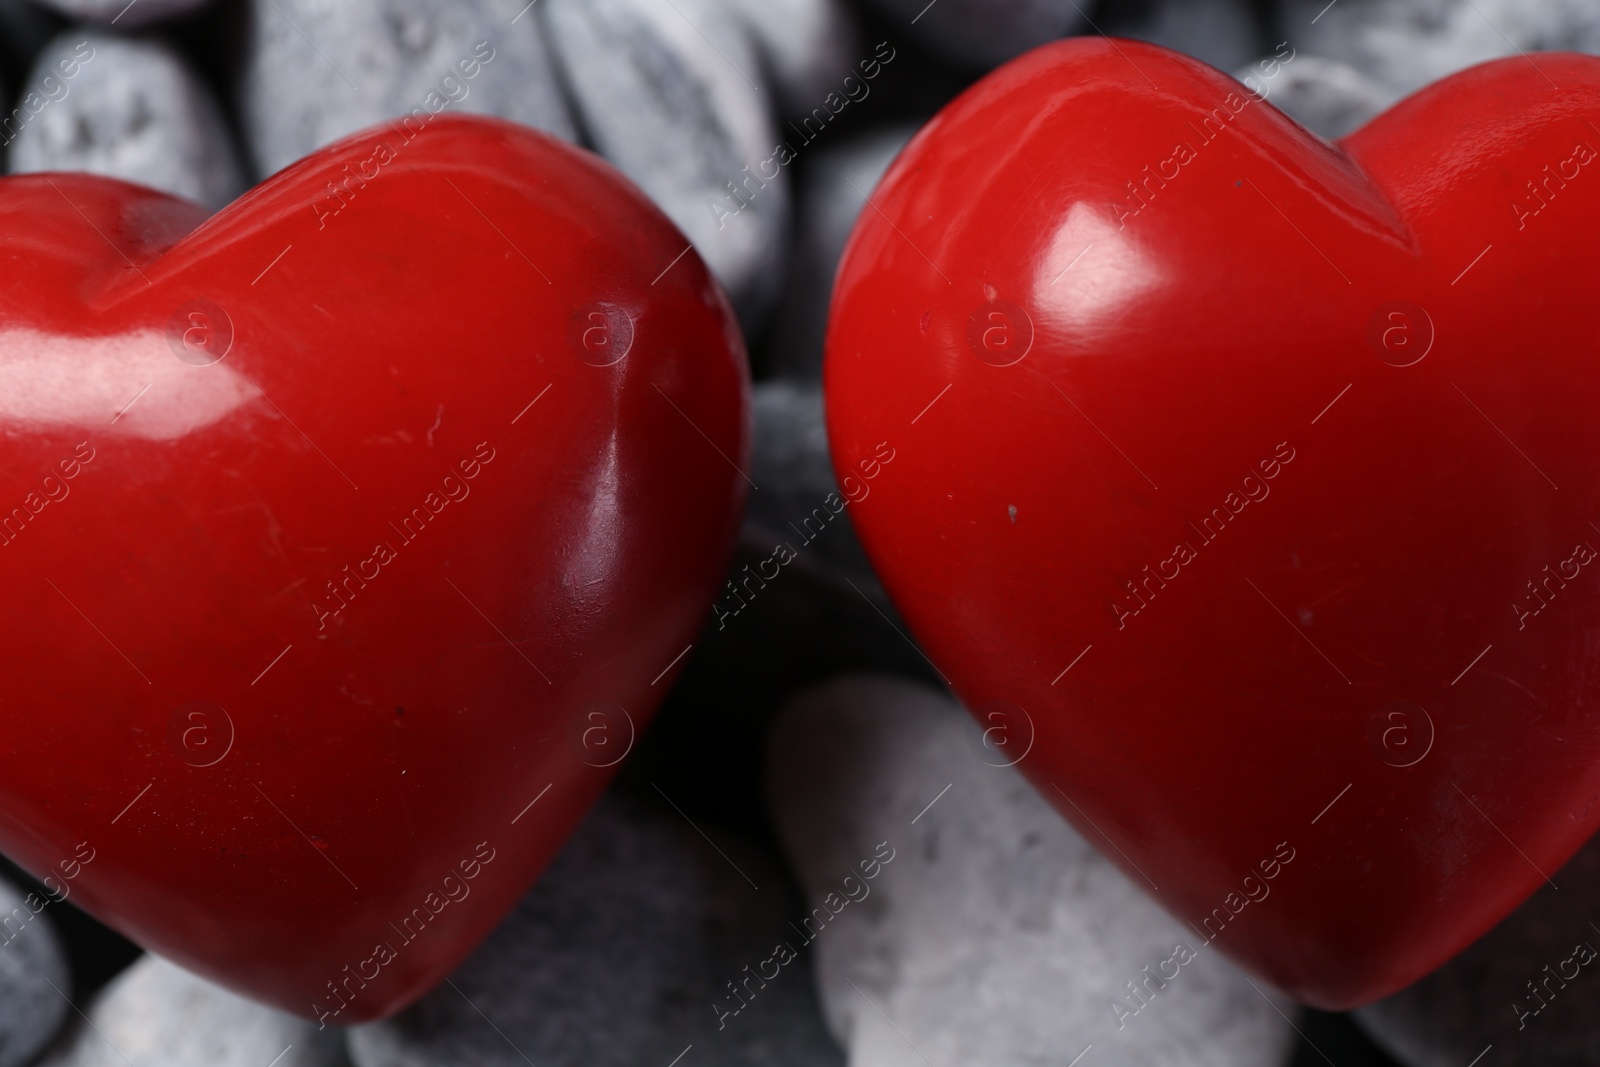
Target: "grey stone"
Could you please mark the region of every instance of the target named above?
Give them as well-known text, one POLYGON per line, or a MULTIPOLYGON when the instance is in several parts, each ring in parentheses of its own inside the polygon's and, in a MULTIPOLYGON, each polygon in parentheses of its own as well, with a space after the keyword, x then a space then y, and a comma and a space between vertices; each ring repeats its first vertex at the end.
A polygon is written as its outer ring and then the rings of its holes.
POLYGON ((772 855, 723 831, 701 825, 705 838, 665 802, 635 800, 614 790, 604 797, 531 892, 449 980, 414 1007, 391 1020, 351 1029, 348 1044, 357 1067, 601 1067, 665 1066, 692 1044, 684 1063, 714 1067, 842 1067, 842 1058, 823 1030, 803 953, 762 987, 752 983, 750 1004, 736 1016, 719 1014, 716 1006, 733 1001, 728 989, 771 958, 776 942, 799 940, 787 922, 800 914, 772 855))
POLYGON ((1114 14, 1099 25, 1109 35, 1145 41, 1182 52, 1225 71, 1248 62, 1261 46, 1254 14, 1248 0, 1157 0, 1151 4, 1113 10, 1129 10, 1129 15, 1114 14))
POLYGON ((772 496, 786 498, 787 510, 809 511, 809 506, 837 489, 830 463, 820 387, 814 383, 769 381, 756 384, 753 394, 755 432, 753 470, 757 484, 766 483, 772 496))
POLYGON ((1236 72, 1235 76, 1258 93, 1265 92, 1267 100, 1312 132, 1330 140, 1342 137, 1363 125, 1398 100, 1400 94, 1343 62, 1298 52, 1290 63, 1278 64, 1274 75, 1268 78, 1264 73, 1276 59, 1269 57, 1236 72))
POLYGON ((1464 68, 1491 59, 1544 50, 1600 52, 1600 6, 1589 0, 1412 0, 1342 0, 1329 8, 1325 0, 1281 0, 1281 32, 1305 51, 1349 63, 1402 95, 1464 68))
POLYGON ((188 14, 205 6, 211 0, 36 0, 69 18, 116 25, 120 30, 130 30, 173 17, 188 14))
POLYGON ((821 381, 825 335, 833 281, 847 240, 871 192, 917 126, 896 124, 817 151, 804 175, 799 194, 797 240, 789 277, 766 350, 769 372, 808 381, 821 381))
POLYGON ((340 1033, 331 1027, 319 1032, 316 1024, 245 1000, 156 956, 147 954, 117 977, 97 997, 86 1013, 90 1025, 80 1025, 37 1067, 268 1067, 337 1067, 346 1062, 340 1033))
POLYGON ((932 52, 959 65, 983 69, 994 67, 1028 50, 1087 27, 1085 0, 934 0, 870 0, 896 28, 903 27, 932 52))
POLYGON ((1359 1023, 1388 1051, 1411 1067, 1460 1067, 1494 1044, 1482 1067, 1498 1064, 1535 1064, 1539 1067, 1590 1067, 1600 1059, 1600 925, 1600 838, 1588 844, 1528 900, 1476 943, 1433 973, 1400 992, 1354 1013, 1359 1023))
POLYGON ((24 896, 15 886, 0 878, 0 915, 6 920, 0 930, 0 1067, 17 1067, 28 1062, 54 1037, 70 1007, 66 998, 71 995, 71 981, 63 948, 42 899, 36 895, 24 896))
POLYGON ((781 283, 790 205, 787 174, 779 163, 763 168, 780 140, 756 48, 742 21, 713 0, 544 0, 539 6, 586 132, 594 147, 639 185, 686 235, 727 291, 748 333, 762 321, 781 283))
POLYGON ((860 45, 851 11, 842 0, 719 0, 744 22, 760 48, 780 105, 786 115, 803 115, 820 105, 828 93, 840 91, 844 77, 852 72, 860 45))
MULTIPOLYGON (((787 849, 812 896, 848 886, 842 878, 885 847, 895 852, 859 906, 845 905, 816 939, 815 949, 826 1020, 857 1067, 1017 1067, 1067 1063, 1092 1044, 1089 1062, 1124 1067, 1278 1067, 1294 1037, 1288 1021, 1236 968, 1161 910, 1050 808, 1012 766, 1007 746, 981 744, 977 727, 950 699, 935 691, 888 676, 842 677, 796 698, 781 714, 770 741, 769 799, 787 849), (1163 969, 1179 944, 1196 953, 1139 1007, 1125 986, 1163 969), (1112 1000, 1126 1005, 1120 1021, 1112 1000)), ((1014 752, 1024 743, 1021 722, 1011 724, 1014 752)))
POLYGON ((863 592, 882 593, 856 537, 847 511, 853 499, 871 491, 871 482, 853 477, 848 494, 837 482, 831 466, 820 385, 777 380, 755 385, 753 399, 755 429, 752 477, 760 490, 749 497, 743 540, 753 548, 771 550, 779 541, 794 547, 798 566, 832 569, 848 575, 863 592))
POLYGON ((495 115, 572 140, 576 136, 534 11, 500 0, 252 0, 250 38, 239 94, 244 123, 258 167, 269 173, 355 131, 412 115, 414 111, 495 115))
POLYGON ((81 171, 135 182, 220 209, 248 186, 220 109, 209 90, 174 49, 159 39, 130 39, 78 28, 59 35, 38 57, 22 99, 43 102, 10 145, 11 172, 81 171), (73 78, 63 73, 77 67, 73 78))

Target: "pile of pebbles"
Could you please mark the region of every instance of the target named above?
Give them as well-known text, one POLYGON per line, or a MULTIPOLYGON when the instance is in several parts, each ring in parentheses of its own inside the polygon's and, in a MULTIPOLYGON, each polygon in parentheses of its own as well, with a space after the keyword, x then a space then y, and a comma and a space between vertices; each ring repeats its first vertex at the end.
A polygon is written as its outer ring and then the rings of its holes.
MULTIPOLYGON (((1131 1016, 1108 1008, 1125 983, 1187 936, 1009 768, 985 764, 969 723, 904 636, 843 515, 740 612, 710 623, 653 729, 546 876, 445 986, 393 1020, 346 1030, 316 1025, 245 1001, 130 945, 0 862, 0 1067, 324 1067, 740 1065, 811 1067, 1069 1066, 1568 1065, 1600 1063, 1600 978, 1577 978, 1532 1016, 1526 984, 1575 952, 1572 931, 1600 946, 1600 848, 1594 844, 1476 946, 1412 987, 1347 1017, 1302 1011, 1203 950, 1171 987, 1131 1016)), ((685 232, 730 294, 753 352, 757 483, 734 571, 761 558, 836 487, 829 467, 820 389, 823 331, 834 269, 866 195, 916 127, 975 78, 1021 52, 1062 35, 1103 32, 1166 44, 1265 87, 1271 101, 1322 137, 1340 137, 1418 86, 1483 60, 1543 49, 1600 51, 1600 5, 1568 0, 592 0, 0 0, 0 141, 8 171, 81 170, 140 182, 218 209, 268 174, 342 136, 442 97, 450 110, 502 116, 594 149, 631 176, 685 232), (777 178, 746 178, 785 144, 777 178)))

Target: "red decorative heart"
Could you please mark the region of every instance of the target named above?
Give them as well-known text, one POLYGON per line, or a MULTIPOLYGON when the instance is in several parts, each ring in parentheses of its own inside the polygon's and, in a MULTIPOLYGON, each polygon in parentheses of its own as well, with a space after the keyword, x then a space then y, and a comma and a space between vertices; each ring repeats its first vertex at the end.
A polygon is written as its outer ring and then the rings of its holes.
POLYGON ((731 550, 742 503, 747 384, 742 344, 726 302, 685 239, 630 183, 597 159, 530 130, 491 120, 459 118, 370 130, 307 158, 214 217, 149 190, 81 175, 18 177, 1 182, 0 421, 5 433, 0 538, 6 609, 1 615, 0 849, 128 936, 202 974, 285 1009, 345 1024, 392 1014, 444 977, 529 886, 606 783, 699 631, 731 550))
POLYGON ((872 559, 919 640, 998 743, 1009 741, 1038 788, 1197 934, 1306 1003, 1341 1009, 1382 996, 1426 973, 1481 934, 1559 868, 1600 823, 1600 737, 1592 709, 1600 634, 1600 484, 1593 234, 1600 229, 1600 60, 1554 53, 1487 64, 1422 91, 1336 146, 1315 138, 1229 77, 1167 50, 1128 42, 1081 38, 1040 49, 977 84, 918 135, 873 195, 838 276, 826 379, 834 460, 843 473, 890 439, 900 458, 853 514, 872 559))

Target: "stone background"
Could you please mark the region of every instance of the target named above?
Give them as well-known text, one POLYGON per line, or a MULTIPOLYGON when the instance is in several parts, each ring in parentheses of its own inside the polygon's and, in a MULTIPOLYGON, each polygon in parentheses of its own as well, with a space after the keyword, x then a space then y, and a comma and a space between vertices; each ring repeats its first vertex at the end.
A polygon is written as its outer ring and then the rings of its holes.
MULTIPOLYGON (((1522 1032, 1510 1024, 1523 981, 1571 953, 1570 932, 1600 919, 1600 849, 1591 844, 1559 876, 1561 900, 1543 890, 1469 952, 1412 988, 1351 1016, 1302 1011, 1254 986, 1225 960, 1203 954, 1120 1028, 1109 998, 1185 935, 1008 768, 987 765, 973 729, 906 638, 853 537, 846 512, 738 616, 708 625, 652 729, 547 876, 445 987, 393 1021, 329 1032, 238 999, 138 950, 67 903, 54 905, 0 952, 0 1067, 113 1065, 588 1065, 874 1067, 1186 1066, 1600 1064, 1600 979, 1583 975, 1522 1032), (793 932, 793 956, 747 1005, 727 990, 793 932), (811 939, 792 926, 841 885, 854 897, 811 939)), ((731 575, 767 556, 774 541, 834 489, 821 420, 821 339, 833 269, 866 194, 912 131, 961 89, 1005 59, 1059 35, 1101 32, 1162 42, 1243 77, 1286 42, 1296 56, 1272 83, 1270 100, 1322 136, 1339 137, 1417 86, 1484 59, 1546 49, 1600 51, 1600 3, 1584 0, 938 0, 441 0, 0 0, 0 101, 8 170, 85 170, 137 180, 219 208, 263 176, 339 136, 416 107, 446 68, 488 38, 496 56, 455 107, 525 122, 598 150, 633 177, 686 231, 731 294, 750 342, 756 384, 755 498, 731 575), (855 93, 782 174, 735 212, 707 207, 833 92, 855 93), (892 54, 863 92, 844 80, 883 43, 892 54), (46 77, 87 44, 95 53, 62 91, 46 77)), ((37 884, 0 861, 0 914, 37 884)))

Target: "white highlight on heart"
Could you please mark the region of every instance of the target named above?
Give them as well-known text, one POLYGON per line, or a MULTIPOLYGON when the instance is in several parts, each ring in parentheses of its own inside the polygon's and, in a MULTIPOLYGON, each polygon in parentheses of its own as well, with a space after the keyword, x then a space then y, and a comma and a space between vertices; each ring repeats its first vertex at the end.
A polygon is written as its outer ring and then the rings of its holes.
POLYGON ((226 361, 199 367, 177 359, 163 334, 153 329, 103 337, 63 337, 21 327, 0 332, 0 423, 31 427, 94 428, 106 434, 170 441, 212 424, 257 395, 258 391, 226 361))
POLYGON ((1049 250, 1042 258, 1033 285, 1033 302, 1049 324, 1076 332, 1098 329, 1125 312, 1134 301, 1165 282, 1164 275, 1131 237, 1132 224, 1124 229, 1105 208, 1081 201, 1071 207, 1062 225, 1051 238, 1049 250))

